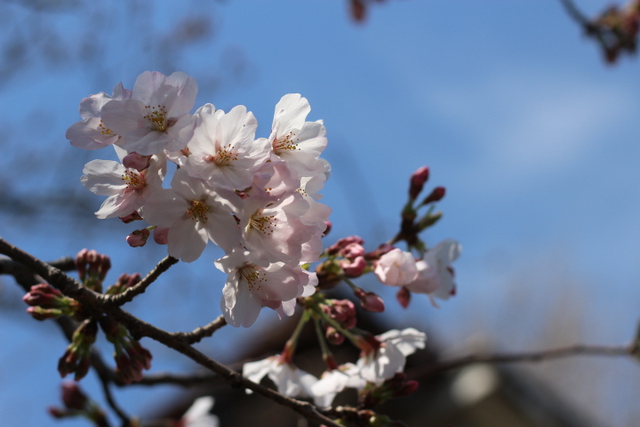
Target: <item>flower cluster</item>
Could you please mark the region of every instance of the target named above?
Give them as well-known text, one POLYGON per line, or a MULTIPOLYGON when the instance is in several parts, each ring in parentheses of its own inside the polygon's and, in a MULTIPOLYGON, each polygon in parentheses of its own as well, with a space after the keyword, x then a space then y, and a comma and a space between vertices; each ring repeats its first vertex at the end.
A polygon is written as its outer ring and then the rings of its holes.
POLYGON ((254 362, 246 363, 243 368, 243 375, 256 383, 266 376, 273 381, 280 393, 292 397, 300 396, 313 398, 316 405, 320 407, 329 407, 337 394, 346 388, 354 388, 361 391, 369 386, 371 390, 381 387, 405 369, 406 357, 425 347, 426 335, 412 328, 401 330, 391 330, 379 336, 363 336, 358 339, 361 355, 356 364, 348 363, 339 366, 335 365, 324 373, 320 379, 296 367, 291 361, 286 351, 280 355, 254 362))
POLYGON ((459 257, 461 250, 461 245, 453 239, 446 239, 426 252, 422 258, 416 261, 411 253, 395 248, 380 257, 376 265, 374 272, 379 280, 385 285, 402 287, 398 294, 398 299, 404 308, 408 305, 411 292, 424 294, 428 295, 432 304, 437 307, 436 298, 444 300, 455 294, 454 271, 450 264, 459 257))
POLYGON ((316 275, 301 268, 303 264, 317 261, 322 251, 321 237, 325 231, 330 209, 319 202, 321 190, 329 174, 329 163, 319 157, 327 144, 324 123, 306 121, 310 108, 308 101, 298 94, 287 94, 277 103, 269 138, 256 138, 257 120, 244 106, 236 106, 227 113, 207 103, 191 115, 197 92, 197 85, 194 79, 179 71, 168 76, 158 72, 145 72, 138 77, 131 91, 117 84, 111 96, 102 93, 85 98, 80 105, 81 121, 70 127, 66 135, 74 147, 92 150, 112 145, 120 161, 93 160, 85 166, 81 183, 92 192, 108 197, 95 215, 102 219, 119 217, 125 221, 144 219, 151 227, 131 235, 128 241, 135 246, 143 245, 153 228, 155 240, 168 243, 168 255, 188 263, 198 259, 210 241, 224 250, 226 254, 215 262, 216 267, 228 275, 221 302, 221 308, 229 325, 248 327, 253 324, 264 305, 276 310, 280 316, 292 315, 297 297, 313 294, 317 281, 316 275), (164 185, 168 162, 174 162, 177 166, 169 185, 164 185))

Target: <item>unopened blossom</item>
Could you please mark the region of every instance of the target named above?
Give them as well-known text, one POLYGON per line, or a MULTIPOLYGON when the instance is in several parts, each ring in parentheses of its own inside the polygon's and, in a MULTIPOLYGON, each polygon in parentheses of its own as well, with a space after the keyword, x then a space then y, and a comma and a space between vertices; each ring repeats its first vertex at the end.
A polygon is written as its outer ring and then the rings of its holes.
POLYGON ((95 95, 91 95, 81 101, 79 111, 83 120, 72 125, 66 132, 66 137, 74 147, 91 150, 102 148, 115 143, 119 141, 120 136, 105 125, 101 117, 103 108, 106 104, 112 100, 123 100, 127 99, 131 96, 131 92, 123 87, 122 82, 115 86, 112 96, 110 96, 103 92, 95 95))
POLYGON ((248 327, 252 325, 257 318, 262 307, 266 306, 277 309, 278 302, 289 302, 287 306, 282 308, 281 315, 293 315, 293 300, 299 296, 312 294, 313 288, 308 285, 314 285, 317 281, 314 274, 307 272, 298 266, 293 267, 281 262, 271 263, 260 261, 253 261, 249 251, 236 248, 231 252, 215 262, 216 267, 228 275, 223 291, 223 296, 221 300, 221 308, 226 320, 230 325, 248 327))
POLYGON ((257 126, 257 121, 251 112, 247 112, 245 106, 237 106, 227 113, 221 110, 216 110, 211 104, 207 104, 196 112, 197 127, 194 132, 193 138, 189 143, 189 154, 187 165, 190 174, 206 180, 210 185, 231 190, 243 190, 251 185, 255 173, 268 159, 270 155, 268 141, 264 139, 255 140, 255 133, 257 126))
POLYGON ((446 239, 431 249, 426 252, 422 259, 416 262, 418 273, 417 279, 405 285, 409 291, 428 295, 433 305, 437 307, 436 298, 445 300, 455 293, 455 285, 453 271, 450 266, 459 256, 461 252, 461 245, 456 241, 452 239, 446 239))
POLYGON ((86 164, 83 170, 84 174, 81 178, 81 184, 97 195, 109 196, 95 213, 98 218, 102 219, 118 217, 124 217, 141 208, 152 192, 162 187, 166 162, 163 157, 153 156, 149 167, 142 171, 132 168, 128 168, 118 162, 109 160, 94 160, 86 164))
POLYGON ((280 356, 272 356, 256 362, 245 363, 243 367, 243 376, 256 383, 259 383, 266 376, 273 381, 277 388, 278 392, 288 397, 315 397, 312 391, 312 387, 318 380, 316 377, 290 363, 284 362, 280 356))
POLYGON ((319 167, 319 156, 327 145, 326 130, 322 122, 307 122, 306 118, 311 109, 307 99, 298 94, 286 94, 276 105, 269 142, 273 151, 273 155, 285 161, 290 168, 300 176, 310 176, 315 174, 319 167))
POLYGON ((178 151, 184 149, 193 134, 194 119, 189 110, 193 108, 197 92, 197 84, 194 79, 181 72, 176 72, 168 76, 158 72, 147 72, 141 74, 136 80, 130 98, 108 102, 102 109, 102 119, 106 127, 122 137, 120 143, 125 150, 145 155, 156 154, 165 149, 169 151, 178 151))
POLYGON ((180 169, 175 172, 170 189, 157 190, 149 199, 142 211, 143 218, 152 225, 169 228, 168 237, 168 252, 170 256, 181 259, 185 262, 191 262, 199 258, 209 240, 225 250, 230 250, 240 242, 240 234, 235 220, 231 214, 231 206, 227 198, 221 196, 215 192, 201 180, 190 177, 184 169, 180 169))
POLYGON ((381 256, 377 262, 374 272, 379 281, 385 285, 394 286, 402 286, 415 280, 418 276, 418 272, 414 258, 412 254, 408 252, 404 252, 396 248, 381 256))
POLYGON ((426 334, 413 328, 409 328, 402 330, 391 330, 375 337, 381 343, 378 349, 367 351, 361 356, 356 365, 358 367, 360 376, 366 381, 380 385, 386 380, 392 378, 396 373, 403 372, 406 361, 406 356, 414 353, 418 349, 425 348, 426 334))

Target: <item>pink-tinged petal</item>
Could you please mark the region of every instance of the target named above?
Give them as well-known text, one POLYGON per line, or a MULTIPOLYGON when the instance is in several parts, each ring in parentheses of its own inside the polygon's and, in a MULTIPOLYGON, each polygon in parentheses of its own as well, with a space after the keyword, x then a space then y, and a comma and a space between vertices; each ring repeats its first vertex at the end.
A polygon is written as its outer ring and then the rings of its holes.
POLYGON ((123 178, 126 168, 119 163, 114 161, 104 160, 93 160, 85 165, 83 169, 84 174, 81 178, 81 184, 94 193, 100 195, 113 195, 118 193, 126 188, 126 184, 123 178))
POLYGON ((296 93, 284 95, 275 107, 274 118, 272 129, 300 129, 304 123, 308 114, 312 110, 307 99, 296 93))
POLYGON ((277 357, 273 357, 273 356, 259 361, 244 363, 242 375, 255 383, 259 383, 277 363, 277 357))
POLYGON ((143 203, 142 199, 138 197, 133 193, 118 193, 107 198, 102 204, 99 210, 95 212, 97 218, 102 219, 119 217, 135 211, 141 207, 143 203))
POLYGON ((149 224, 161 227, 171 227, 177 219, 183 216, 188 206, 187 202, 170 189, 158 189, 149 196, 142 210, 141 215, 149 224))
POLYGON ((208 239, 204 230, 193 226, 193 221, 189 218, 179 218, 171 227, 169 231, 168 252, 170 256, 181 259, 184 262, 192 262, 199 258, 206 246, 208 239))
POLYGON ((238 282, 235 298, 235 303, 232 307, 227 305, 230 300, 225 295, 221 302, 221 308, 226 319, 229 324, 235 327, 243 326, 244 327, 249 327, 254 323, 258 316, 262 307, 262 302, 253 295, 242 282, 238 282))
POLYGON ((166 105, 170 108, 168 112, 171 117, 179 116, 190 112, 194 105, 198 90, 198 86, 196 80, 182 72, 175 72, 166 78, 163 86, 167 88, 167 101, 172 98, 173 100, 166 105))
POLYGON ((209 216, 208 220, 204 227, 210 240, 227 252, 238 246, 241 241, 241 233, 236 221, 231 214, 222 210, 214 210, 209 216))

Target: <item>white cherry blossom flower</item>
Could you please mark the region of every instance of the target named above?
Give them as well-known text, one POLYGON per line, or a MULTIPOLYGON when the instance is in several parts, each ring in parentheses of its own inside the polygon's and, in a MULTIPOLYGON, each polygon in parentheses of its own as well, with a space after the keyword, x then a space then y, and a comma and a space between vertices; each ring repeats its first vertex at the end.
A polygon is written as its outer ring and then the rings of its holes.
POLYGON ((285 161, 290 168, 299 176, 312 176, 318 171, 318 158, 327 145, 326 130, 322 122, 307 122, 306 118, 311 109, 307 99, 298 94, 286 94, 276 105, 273 123, 269 140, 275 156, 285 161))
POLYGON ((294 299, 310 292, 309 284, 314 285, 318 282, 315 274, 310 274, 298 266, 293 267, 281 262, 269 263, 262 260, 253 260, 250 252, 239 248, 234 248, 231 252, 215 262, 216 267, 228 275, 223 291, 223 296, 221 300, 221 309, 228 323, 233 326, 249 327, 255 322, 263 305, 276 309, 281 308, 280 315, 293 315, 294 299), (287 305, 280 306, 280 302, 287 305))
POLYGON ((170 256, 181 259, 185 262, 193 262, 201 255, 209 239, 227 252, 240 243, 240 233, 236 222, 231 213, 233 209, 228 199, 237 197, 234 193, 223 197, 215 192, 201 180, 190 177, 184 169, 180 169, 175 172, 172 182, 172 188, 158 190, 151 195, 141 212, 142 217, 152 225, 169 228, 168 239, 168 252, 170 256))
POLYGON ((402 286, 415 280, 418 276, 418 272, 414 258, 412 254, 408 252, 404 252, 396 248, 379 257, 374 272, 380 282, 389 286, 402 286))
POLYGON ((210 411, 214 405, 215 401, 213 397, 209 396, 197 398, 190 408, 185 413, 179 421, 177 427, 219 427, 219 421, 218 417, 210 413, 210 411))
POLYGON ((266 376, 273 381, 277 388, 278 392, 288 397, 314 397, 312 390, 312 386, 318 381, 316 377, 311 374, 296 367, 295 365, 282 361, 280 355, 275 355, 259 361, 253 362, 245 363, 243 367, 243 376, 254 382, 259 383, 266 376))
POLYGON ((165 170, 166 160, 161 156, 153 156, 149 167, 141 171, 131 168, 127 168, 118 162, 107 160, 94 160, 86 164, 83 170, 84 174, 81 179, 81 183, 92 192, 99 195, 109 196, 95 213, 98 218, 103 219, 124 216, 128 215, 141 208, 153 192, 161 188, 165 170))
POLYGON ((216 110, 211 104, 207 104, 196 113, 198 123, 192 139, 189 143, 189 154, 187 166, 190 173, 205 180, 212 186, 225 188, 229 190, 243 190, 250 186, 254 178, 255 172, 268 160, 270 155, 268 141, 263 138, 255 141, 255 133, 257 126, 257 121, 251 112, 247 112, 245 106, 236 106, 226 114, 221 110, 216 110))
POLYGON ((355 365, 351 363, 347 363, 333 370, 324 372, 318 381, 311 386, 311 390, 313 394, 317 406, 322 407, 330 407, 337 394, 347 388, 353 388, 360 390, 366 385, 366 381, 360 376, 360 369, 355 365))
POLYGON ((321 233, 316 224, 305 224, 301 219, 308 210, 309 205, 300 194, 294 192, 276 199, 265 193, 255 193, 243 200, 243 204, 241 208, 236 214, 240 221, 240 227, 243 237, 243 244, 255 257, 271 262, 281 261, 295 267, 302 262, 315 262, 320 253, 305 250, 303 256, 303 246, 315 238, 320 239, 321 233))
POLYGON ((121 82, 115 86, 112 96, 110 96, 103 92, 85 98, 80 102, 79 113, 83 120, 72 125, 66 132, 66 137, 74 147, 91 150, 105 147, 112 144, 117 143, 120 137, 105 125, 101 117, 103 107, 111 100, 121 100, 128 99, 131 95, 131 91, 124 88, 121 82))
POLYGON ((432 304, 437 307, 436 298, 445 300, 455 293, 455 287, 453 271, 450 266, 459 256, 461 252, 461 245, 456 241, 452 239, 446 239, 431 249, 426 252, 422 259, 416 262, 418 273, 417 279, 405 285, 407 289, 412 292, 426 294, 428 295, 432 304))
POLYGON ((122 137, 121 144, 128 152, 136 152, 143 155, 156 154, 165 149, 169 151, 178 151, 184 149, 193 134, 194 121, 190 111, 193 107, 197 92, 197 84, 194 79, 181 72, 176 72, 168 76, 158 72, 147 72, 143 73, 137 78, 130 98, 121 100, 113 100, 105 105, 102 110, 102 118, 106 127, 122 137))
POLYGON ((407 356, 414 353, 418 349, 425 348, 426 334, 413 328, 408 328, 401 331, 394 329, 375 337, 381 344, 377 350, 365 354, 358 360, 356 365, 359 369, 360 375, 364 380, 380 385, 386 380, 391 378, 397 373, 403 372, 407 356))

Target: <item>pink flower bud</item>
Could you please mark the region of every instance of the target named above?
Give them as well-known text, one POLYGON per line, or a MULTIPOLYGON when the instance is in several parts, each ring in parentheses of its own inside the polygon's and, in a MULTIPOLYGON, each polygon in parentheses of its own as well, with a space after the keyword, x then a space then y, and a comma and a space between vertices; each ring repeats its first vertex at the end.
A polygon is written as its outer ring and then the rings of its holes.
POLYGON ((58 301, 65 297, 59 290, 47 284, 43 283, 31 287, 30 292, 23 297, 24 302, 31 306, 38 306, 46 308, 57 308, 61 306, 58 301))
POLYGON ((135 152, 132 152, 124 157, 122 161, 123 166, 127 168, 132 168, 141 171, 148 168, 150 164, 150 160, 151 156, 144 156, 139 154, 135 152))
POLYGON ((69 416, 68 412, 60 408, 54 407, 52 406, 48 408, 48 410, 49 414, 58 419, 63 418, 67 416, 69 416))
POLYGON ((411 200, 415 200, 419 194, 422 190, 425 183, 429 177, 429 169, 427 166, 423 166, 416 171, 411 175, 409 192, 409 196, 411 200))
POLYGON ((169 228, 157 227, 153 230, 153 236, 155 243, 159 244, 160 245, 164 245, 168 244, 168 240, 169 228))
POLYGON ((352 261, 346 260, 342 260, 340 263, 342 269, 344 273, 347 277, 353 278, 361 276, 367 266, 365 259, 361 255, 352 261))
POLYGON ((432 190, 432 191, 424 200, 422 203, 424 205, 434 202, 440 201, 445 195, 446 191, 445 187, 437 187, 432 190))
POLYGON ((360 237, 356 236, 350 236, 345 238, 340 239, 333 245, 328 248, 327 251, 329 255, 335 255, 341 250, 348 245, 352 243, 356 243, 361 245, 365 243, 360 237))
POLYGON ((88 403, 88 399, 87 397, 80 388, 77 383, 69 381, 65 381, 62 385, 62 400, 66 407, 70 409, 82 410, 86 408, 88 403))
POLYGON ((364 247, 358 243, 350 243, 340 250, 340 255, 350 259, 353 259, 357 257, 361 257, 364 255, 365 251, 364 247))
POLYGON ((411 293, 406 287, 402 286, 398 291, 396 295, 397 300, 401 306, 402 308, 406 309, 409 305, 411 297, 411 293))
POLYGON ((339 345, 343 343, 345 339, 344 335, 340 334, 336 329, 331 326, 328 326, 326 330, 325 336, 327 340, 330 344, 337 345, 339 345))
POLYGON ((147 228, 143 228, 145 229, 136 230, 126 237, 127 243, 132 247, 140 247, 145 245, 149 236, 150 236, 150 232, 147 228))
POLYGON ((412 380, 410 381, 406 381, 403 385, 403 386, 396 390, 394 394, 394 397, 398 398, 399 397, 409 396, 417 390, 419 386, 419 382, 417 381, 412 380))
POLYGON ((330 221, 325 221, 325 229, 323 233, 323 237, 328 235, 330 232, 332 228, 332 222, 330 221))
POLYGON ((384 302, 382 298, 373 292, 366 292, 359 288, 353 293, 360 299, 362 308, 368 311, 373 312, 384 312, 385 308, 384 302))

